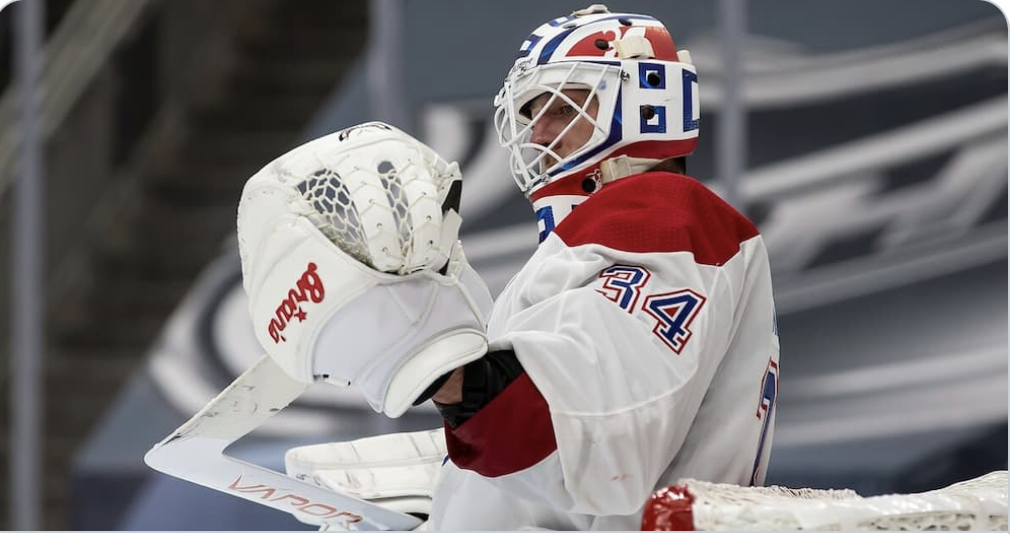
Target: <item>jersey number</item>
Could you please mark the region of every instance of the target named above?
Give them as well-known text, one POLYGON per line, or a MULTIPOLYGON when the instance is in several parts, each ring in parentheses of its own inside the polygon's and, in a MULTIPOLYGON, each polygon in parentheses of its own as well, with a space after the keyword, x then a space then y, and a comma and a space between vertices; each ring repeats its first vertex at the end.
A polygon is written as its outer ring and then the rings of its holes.
POLYGON ((756 416, 762 423, 757 454, 754 462, 750 484, 752 486, 757 485, 759 470, 765 446, 767 436, 777 396, 778 377, 777 372, 777 365, 775 361, 769 360, 761 386, 761 391, 756 416))
MULTIPOLYGON (((706 301, 706 297, 690 289, 682 289, 672 292, 648 295, 641 304, 641 309, 656 321, 652 332, 677 354, 681 353, 692 335, 689 328, 706 301)), ((630 314, 636 310, 644 287, 651 277, 651 273, 643 267, 617 264, 604 270, 598 275, 602 279, 601 288, 595 290, 630 314)))
POLYGON ((706 301, 705 297, 690 289, 683 289, 674 292, 647 296, 642 308, 657 321, 653 331, 662 341, 679 355, 692 335, 689 327, 706 301))
POLYGON ((643 268, 635 266, 615 265, 601 272, 600 276, 603 280, 602 289, 595 290, 617 304, 628 313, 632 313, 638 301, 642 288, 652 275, 643 268))
MULTIPOLYGON (((538 226, 542 225, 538 236, 539 242, 543 242, 556 227, 556 219, 553 206, 547 205, 538 209, 535 214, 537 220, 538 226)), ((569 211, 574 210, 579 204, 572 204, 569 211)))

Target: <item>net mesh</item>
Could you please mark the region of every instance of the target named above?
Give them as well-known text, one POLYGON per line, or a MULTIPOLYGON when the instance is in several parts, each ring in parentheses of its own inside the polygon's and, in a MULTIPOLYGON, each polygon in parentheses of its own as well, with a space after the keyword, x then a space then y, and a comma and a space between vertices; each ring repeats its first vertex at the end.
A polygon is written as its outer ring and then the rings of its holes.
POLYGON ((418 269, 416 256, 427 252, 422 248, 433 248, 437 246, 433 238, 419 242, 417 237, 428 226, 427 234, 437 237, 438 230, 432 214, 440 211, 437 195, 413 194, 409 193, 414 183, 429 180, 427 172, 411 168, 423 163, 423 155, 418 153, 398 165, 381 158, 370 167, 354 164, 347 158, 336 165, 318 170, 295 186, 312 209, 306 216, 327 238, 345 252, 366 265, 379 270, 404 274, 418 269), (419 202, 429 201, 433 205, 426 212, 419 207, 419 202))
POLYGON ((686 479, 679 482, 685 484, 694 500, 691 511, 696 530, 719 531, 784 531, 807 530, 832 531, 1008 531, 1007 471, 997 471, 981 477, 952 485, 945 488, 917 494, 862 497, 850 490, 793 489, 775 486, 759 488, 712 483, 686 479))
POLYGON ((322 169, 317 171, 310 177, 296 186, 315 211, 309 215, 310 220, 329 240, 356 259, 367 265, 371 264, 361 222, 354 207, 346 184, 334 170, 322 169))

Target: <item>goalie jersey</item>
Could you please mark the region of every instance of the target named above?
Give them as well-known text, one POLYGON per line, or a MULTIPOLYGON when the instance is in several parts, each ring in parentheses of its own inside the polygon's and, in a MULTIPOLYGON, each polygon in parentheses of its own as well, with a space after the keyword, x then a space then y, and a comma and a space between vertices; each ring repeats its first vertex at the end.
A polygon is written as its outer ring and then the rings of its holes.
POLYGON ((752 223, 693 178, 652 171, 618 180, 583 202, 550 233, 497 299, 487 327, 492 350, 513 349, 525 371, 477 414, 455 429, 446 427, 449 458, 435 492, 431 519, 434 530, 639 530, 643 506, 652 492, 683 477, 745 485, 762 485, 772 439, 779 355, 769 264, 763 241, 752 223))

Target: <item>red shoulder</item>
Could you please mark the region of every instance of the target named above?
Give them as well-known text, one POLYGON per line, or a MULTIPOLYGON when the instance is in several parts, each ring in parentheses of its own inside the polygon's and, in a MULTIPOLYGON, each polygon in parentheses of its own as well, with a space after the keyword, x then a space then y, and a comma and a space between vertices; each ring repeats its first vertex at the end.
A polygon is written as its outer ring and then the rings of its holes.
POLYGON ((752 222, 694 178, 663 172, 651 172, 625 178, 612 183, 584 202, 559 224, 554 231, 569 247, 596 243, 623 252, 650 253, 692 252, 698 264, 722 265, 739 251, 741 243, 759 234, 752 222))

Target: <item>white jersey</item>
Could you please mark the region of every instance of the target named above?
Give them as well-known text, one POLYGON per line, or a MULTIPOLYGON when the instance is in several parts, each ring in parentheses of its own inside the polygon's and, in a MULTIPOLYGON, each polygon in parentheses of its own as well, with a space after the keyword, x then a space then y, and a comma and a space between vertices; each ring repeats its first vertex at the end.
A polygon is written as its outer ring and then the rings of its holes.
POLYGON ((431 518, 433 529, 454 531, 537 529, 566 530, 639 530, 643 506, 652 492, 683 477, 745 485, 762 484, 771 444, 779 355, 769 265, 764 244, 754 225, 693 178, 654 172, 619 179, 585 201, 551 232, 497 300, 487 328, 492 349, 513 349, 525 372, 487 406, 457 429, 445 428, 450 457, 435 493, 431 518))

